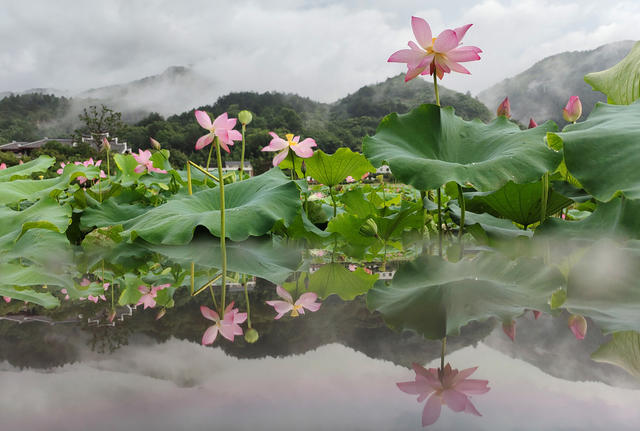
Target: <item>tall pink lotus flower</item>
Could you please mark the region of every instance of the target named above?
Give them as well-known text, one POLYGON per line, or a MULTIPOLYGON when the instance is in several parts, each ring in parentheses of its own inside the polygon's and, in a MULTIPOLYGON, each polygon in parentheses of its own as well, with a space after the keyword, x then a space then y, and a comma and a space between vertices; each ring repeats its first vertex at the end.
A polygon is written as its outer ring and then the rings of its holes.
POLYGON ((243 330, 240 326, 247 318, 247 313, 239 313, 237 308, 233 308, 234 303, 232 301, 225 310, 223 319, 220 318, 217 312, 205 306, 200 306, 201 314, 206 318, 216 323, 208 328, 203 335, 202 341, 202 345, 212 345, 220 331, 223 337, 233 342, 234 340, 234 336, 243 334, 243 330))
POLYGON ((228 114, 225 112, 219 116, 212 122, 208 114, 204 111, 196 110, 195 113, 196 119, 200 126, 209 131, 209 133, 199 138, 196 143, 195 149, 199 150, 212 143, 215 137, 218 137, 221 146, 226 152, 230 152, 228 145, 233 145, 235 140, 242 140, 242 134, 238 131, 232 129, 235 127, 237 119, 233 118, 228 118, 228 114))
POLYGON ((308 158, 312 156, 313 152, 312 148, 317 146, 315 140, 311 138, 307 138, 300 142, 299 141, 300 137, 292 134, 285 134, 286 140, 282 139, 275 132, 270 132, 272 139, 267 147, 262 148, 262 151, 272 152, 273 151, 281 151, 273 158, 273 166, 277 166, 287 157, 290 148, 299 157, 304 158, 308 158))
POLYGON ((152 157, 152 153, 148 150, 144 150, 139 149, 139 154, 131 154, 139 164, 134 170, 135 173, 141 173, 147 170, 148 172, 167 173, 167 171, 162 169, 156 168, 153 166, 153 162, 149 159, 152 157))
POLYGON ((7 168, 7 167, 5 163, 1 163, 0 166, 0 170, 8 169, 7 168))
POLYGON ((143 304, 145 309, 150 308, 154 308, 156 304, 155 298, 157 297, 157 292, 171 286, 168 284, 162 284, 164 285, 152 286, 147 286, 143 285, 139 286, 138 290, 143 294, 136 305, 136 306, 143 304))
POLYGON ((528 129, 531 129, 537 127, 538 125, 531 116, 530 121, 528 127, 528 129))
POLYGON ((570 329, 576 338, 580 340, 584 339, 586 335, 587 329, 587 321, 583 316, 579 315, 571 315, 568 320, 568 324, 570 329))
POLYGON ((424 407, 422 417, 422 426, 426 427, 436 422, 440 416, 442 404, 446 405, 455 412, 465 412, 478 416, 482 416, 471 402, 470 395, 480 395, 489 391, 487 380, 468 379, 468 377, 476 371, 477 367, 467 369, 459 371, 447 364, 443 370, 434 368, 426 369, 414 362, 413 367, 416 376, 414 381, 396 383, 398 387, 403 392, 413 395, 418 395, 418 403, 429 398, 424 407))
POLYGON ((468 70, 458 63, 479 60, 482 50, 474 46, 460 46, 464 36, 472 23, 452 30, 447 28, 434 38, 429 25, 423 18, 413 17, 411 22, 414 35, 418 44, 411 41, 407 42, 410 48, 397 51, 389 57, 388 62, 406 63, 408 68, 405 78, 405 83, 419 75, 436 74, 441 80, 445 73, 457 72, 467 74, 471 74, 468 70))
POLYGON ((320 307, 322 303, 316 302, 318 294, 311 292, 307 292, 301 295, 294 303, 291 295, 285 289, 278 285, 276 288, 277 295, 285 301, 276 300, 270 301, 266 301, 267 304, 274 307, 275 311, 279 314, 274 319, 278 320, 285 314, 291 310, 291 317, 296 317, 301 314, 305 314, 305 309, 315 313, 320 307))
POLYGON ((500 104, 497 109, 497 116, 506 116, 504 117, 509 118, 511 117, 510 104, 508 97, 505 97, 505 98, 500 104))
POLYGON ((563 118, 568 122, 573 123, 577 121, 580 117, 582 113, 582 105, 580 100, 578 96, 571 96, 567 104, 563 110, 563 118))

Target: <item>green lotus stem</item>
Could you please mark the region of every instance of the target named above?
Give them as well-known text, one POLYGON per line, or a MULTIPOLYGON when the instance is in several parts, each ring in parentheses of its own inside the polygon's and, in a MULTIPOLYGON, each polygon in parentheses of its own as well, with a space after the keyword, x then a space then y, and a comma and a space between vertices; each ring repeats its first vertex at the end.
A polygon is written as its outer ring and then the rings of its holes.
POLYGON ((434 80, 434 88, 436 105, 440 106, 439 92, 437 80, 437 74, 435 73, 433 74, 434 80))
MULTIPOLYGON (((208 172, 210 166, 210 162, 213 150, 213 144, 215 143, 212 143, 210 149, 208 156, 206 167, 206 171, 208 172)), ((204 185, 207 186, 207 178, 205 178, 204 185)), ((221 179, 222 177, 220 172, 219 170, 219 175, 221 179)))
POLYGON ((294 180, 295 167, 295 161, 294 156, 295 158, 293 151, 289 151, 289 153, 291 161, 292 166, 290 175, 290 179, 293 180, 294 180))
POLYGON ((197 164, 191 161, 188 161, 189 165, 193 166, 195 168, 201 172, 205 175, 213 179, 214 181, 219 182, 219 178, 209 172, 197 164))
POLYGON ((427 191, 422 191, 420 192, 420 196, 422 207, 422 224, 420 232, 422 236, 424 236, 425 228, 426 215, 426 211, 424 207, 424 201, 427 195, 427 191))
POLYGON ((247 283, 246 274, 242 274, 242 283, 244 288, 245 298, 247 310, 247 316, 248 328, 251 329, 252 327, 251 320, 250 307, 250 303, 248 294, 247 283))
POLYGON ((549 174, 545 173, 542 178, 542 189, 541 204, 541 208, 540 225, 546 220, 546 216, 548 203, 549 179, 549 174))
POLYGON ((459 185, 457 185, 459 198, 458 199, 461 211, 460 225, 459 236, 459 240, 462 241, 463 230, 465 219, 465 207, 466 207, 464 198, 463 193, 462 186, 458 184, 459 185))
POLYGON ((213 289, 213 287, 211 283, 209 286, 209 290, 213 301, 214 306, 217 310, 217 303, 213 289))
POLYGON ((194 285, 195 267, 194 262, 191 262, 190 273, 190 295, 193 296, 194 289, 194 285))
POLYGON ((446 344, 447 340, 446 337, 447 336, 443 337, 441 347, 441 364, 440 368, 443 372, 444 368, 444 363, 446 351, 446 344))
POLYGON ((333 217, 336 217, 337 211, 337 207, 331 186, 329 186, 329 191, 331 198, 333 206, 333 217))
POLYGON ((213 143, 216 147, 216 154, 218 170, 218 174, 220 179, 219 183, 220 191, 220 240, 222 263, 222 276, 221 280, 222 286, 220 315, 224 319, 225 300, 226 292, 226 276, 227 266, 226 245, 225 241, 226 237, 225 228, 225 207, 224 186, 224 182, 222 172, 222 164, 220 147, 217 136, 213 143))
POLYGON ((243 176, 244 166, 245 146, 245 137, 246 125, 242 123, 242 132, 241 130, 242 136, 242 143, 241 154, 240 175, 240 180, 242 181, 244 177, 243 176))
POLYGON ((437 190, 437 203, 438 227, 439 249, 439 256, 442 256, 442 244, 443 240, 442 223, 441 209, 442 205, 441 200, 441 191, 440 186, 437 190))
POLYGON ((188 187, 188 191, 189 195, 192 195, 192 182, 191 169, 191 165, 188 161, 187 166, 187 173, 188 187))

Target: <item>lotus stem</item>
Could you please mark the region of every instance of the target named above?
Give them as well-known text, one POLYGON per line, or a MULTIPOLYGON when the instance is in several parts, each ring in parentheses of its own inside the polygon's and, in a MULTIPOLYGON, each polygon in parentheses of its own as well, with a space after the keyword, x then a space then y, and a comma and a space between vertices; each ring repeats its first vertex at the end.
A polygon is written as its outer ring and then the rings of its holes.
POLYGON ((191 165, 189 161, 187 164, 187 173, 188 187, 188 191, 189 195, 192 195, 192 182, 191 169, 191 165))
POLYGON ((436 105, 438 106, 442 106, 440 105, 439 92, 437 78, 437 74, 435 73, 433 73, 434 81, 434 88, 436 105))
POLYGON ((442 222, 441 209, 442 205, 441 200, 441 191, 440 186, 437 190, 437 203, 438 227, 439 249, 439 256, 442 256, 442 245, 443 241, 442 222))
POLYGON ((421 236, 424 236, 425 229, 426 215, 426 211, 424 205, 424 201, 427 195, 427 191, 422 191, 420 192, 420 196, 422 207, 422 221, 421 232, 421 236))
POLYGON ((440 368, 443 373, 444 370, 444 363, 446 351, 446 343, 447 341, 446 336, 442 338, 441 349, 441 364, 440 368))
POLYGON ((226 245, 225 241, 226 237, 225 228, 225 207, 224 186, 224 182, 222 174, 222 165, 220 147, 217 136, 213 144, 216 146, 216 154, 219 178, 220 198, 220 240, 222 263, 222 276, 221 281, 222 285, 221 302, 221 308, 220 312, 221 318, 224 318, 226 287, 226 274, 227 268, 226 245))
POLYGON ((332 187, 330 185, 329 188, 329 193, 331 197, 333 208, 333 217, 336 217, 337 211, 337 207, 333 193, 332 187))
POLYGON ((215 181, 219 182, 220 181, 218 177, 215 176, 197 164, 191 161, 188 162, 188 163, 195 168, 201 172, 205 175, 211 178, 215 181))
POLYGON ((462 186, 458 184, 457 186, 458 188, 458 198, 459 204, 461 211, 460 225, 459 236, 459 240, 462 241, 463 230, 465 221, 465 211, 466 207, 463 192, 462 186))
POLYGON ((549 180, 549 174, 545 173, 542 177, 542 188, 541 203, 541 207, 540 226, 546 219, 547 210, 548 202, 549 180))
MULTIPOLYGON (((208 172, 209 171, 211 156, 212 158, 213 146, 215 144, 217 144, 217 141, 211 144, 210 150, 208 156, 206 167, 206 171, 208 172)), ((204 185, 207 186, 207 178, 205 177, 204 185)), ((222 178, 221 172, 219 170, 219 177, 222 178)))
POLYGON ((251 320, 250 307, 250 303, 248 294, 247 283, 246 274, 242 274, 242 283, 244 288, 245 298, 247 310, 247 316, 248 328, 251 329, 252 327, 251 320))
POLYGON ((244 170, 244 166, 245 146, 245 137, 246 125, 242 123, 242 132, 241 130, 242 136, 242 146, 241 151, 240 172, 240 178, 241 182, 244 179, 243 174, 244 170))
POLYGON ((292 166, 290 174, 290 179, 293 180, 294 180, 295 167, 295 157, 293 153, 293 151, 289 151, 289 153, 291 161, 292 166))
POLYGON ((109 184, 110 182, 110 174, 111 176, 110 169, 110 151, 111 150, 107 149, 107 177, 109 184))

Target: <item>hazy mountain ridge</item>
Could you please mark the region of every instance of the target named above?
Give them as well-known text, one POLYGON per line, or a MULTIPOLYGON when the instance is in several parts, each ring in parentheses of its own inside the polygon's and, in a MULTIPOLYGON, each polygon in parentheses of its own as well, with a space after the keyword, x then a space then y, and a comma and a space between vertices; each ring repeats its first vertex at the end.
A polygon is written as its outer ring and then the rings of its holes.
POLYGON ((531 116, 539 123, 550 119, 561 125, 566 124, 562 117, 562 110, 571 96, 576 95, 581 98, 583 109, 583 120, 589 114, 597 101, 605 102, 606 98, 602 93, 593 91, 583 78, 585 74, 610 68, 624 58, 632 48, 634 41, 621 41, 604 45, 592 50, 565 52, 545 58, 518 75, 506 79, 479 93, 478 98, 493 111, 507 95, 510 101, 512 118, 526 124, 531 116))

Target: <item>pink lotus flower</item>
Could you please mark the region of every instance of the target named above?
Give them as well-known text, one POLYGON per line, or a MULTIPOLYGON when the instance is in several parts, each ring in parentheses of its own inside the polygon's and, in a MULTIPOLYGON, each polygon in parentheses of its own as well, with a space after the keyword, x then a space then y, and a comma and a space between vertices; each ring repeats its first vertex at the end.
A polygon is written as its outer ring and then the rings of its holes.
POLYGON ((97 303, 100 299, 104 301, 106 301, 106 298, 104 294, 98 296, 88 295, 87 299, 92 302, 97 303))
POLYGON ((460 371, 451 368, 450 364, 446 365, 443 371, 435 368, 426 369, 414 362, 413 369, 416 375, 414 381, 396 383, 398 387, 403 392, 414 395, 418 395, 418 403, 429 398, 424 407, 422 417, 422 426, 426 427, 436 422, 440 416, 442 404, 446 405, 455 412, 466 412, 477 416, 481 416, 470 400, 470 395, 480 395, 489 391, 487 380, 468 379, 468 377, 476 371, 477 367, 467 369, 460 371))
POLYGON ((237 119, 233 118, 229 119, 226 112, 217 117, 212 123, 208 114, 204 111, 195 110, 196 119, 200 126, 209 131, 208 135, 204 135, 197 140, 195 148, 197 150, 201 149, 213 142, 215 137, 218 137, 221 146, 226 152, 230 152, 228 145, 233 145, 235 140, 241 140, 242 136, 240 132, 236 130, 231 130, 235 127, 237 119))
POLYGON ((576 338, 580 340, 584 339, 586 335, 587 329, 587 322, 585 318, 580 315, 572 315, 569 317, 568 324, 570 329, 576 338))
POLYGON ((578 96, 571 96, 567 104, 563 110, 563 118, 568 122, 573 123, 577 121, 580 117, 582 113, 582 105, 580 100, 578 96))
POLYGON ((533 118, 530 118, 530 121, 528 127, 530 129, 537 127, 538 125, 534 120, 533 118))
POLYGON ((516 333, 516 323, 513 319, 509 322, 503 322, 502 328, 505 334, 513 341, 515 341, 516 333))
POLYGON ((357 265, 353 264, 349 264, 348 266, 348 270, 352 272, 356 271, 357 267, 357 265))
POLYGON ((262 151, 281 151, 273 158, 273 166, 277 166, 287 157, 290 147, 296 155, 302 158, 307 158, 312 157, 313 153, 312 148, 317 146, 315 140, 311 138, 307 138, 300 142, 299 141, 300 137, 292 134, 285 134, 286 141, 273 132, 268 133, 273 137, 268 146, 262 148, 262 151))
POLYGON ((0 170, 8 169, 7 168, 7 167, 5 163, 1 163, 0 166, 0 170))
POLYGON ((445 74, 453 71, 466 74, 471 74, 468 70, 458 63, 470 61, 479 60, 482 50, 474 46, 460 46, 462 40, 472 23, 452 30, 448 29, 441 32, 437 37, 433 38, 429 24, 423 18, 412 17, 412 29, 418 45, 412 41, 408 42, 410 49, 399 50, 389 57, 388 62, 407 63, 408 70, 405 79, 405 83, 420 74, 424 75, 436 73, 441 80, 445 74))
POLYGON ((66 163, 65 162, 61 162, 60 165, 61 167, 55 172, 59 175, 61 175, 63 172, 64 168, 66 165, 66 163))
POLYGON ((234 340, 234 336, 243 334, 243 330, 240 326, 247 318, 247 313, 239 313, 237 308, 233 308, 234 303, 232 301, 224 311, 224 318, 221 319, 216 311, 212 310, 205 306, 200 307, 201 313, 205 318, 215 322, 216 323, 208 328, 203 335, 202 341, 202 345, 209 345, 214 343, 219 331, 223 337, 233 342, 234 340))
POLYGON ((139 149, 139 154, 132 154, 135 159, 139 164, 134 170, 135 173, 141 173, 145 171, 145 168, 149 173, 153 172, 162 173, 166 173, 168 171, 153 167, 153 162, 149 159, 152 157, 152 153, 148 150, 144 150, 139 149))
POLYGON ((305 313, 304 309, 314 312, 320 308, 321 303, 317 302, 317 294, 312 292, 308 292, 301 295, 294 303, 291 295, 285 289, 278 285, 276 288, 277 293, 280 298, 284 299, 284 301, 275 300, 273 301, 266 301, 267 304, 274 307, 275 311, 279 314, 274 319, 278 320, 285 314, 290 311, 293 318, 305 313))
POLYGON ((346 182, 348 183, 352 183, 356 181, 355 180, 352 176, 347 176, 346 178, 346 182))
POLYGON ((497 110, 497 116, 504 116, 508 118, 511 118, 510 105, 508 97, 505 97, 505 98, 498 107, 497 110))
POLYGON ((7 303, 10 303, 11 302, 11 298, 6 296, 3 296, 3 300, 7 303))
POLYGON ((155 298, 157 297, 157 292, 171 286, 169 284, 165 284, 157 286, 147 286, 143 285, 139 286, 138 290, 143 294, 136 305, 136 306, 143 304, 145 309, 150 308, 154 308, 156 304, 155 298))

